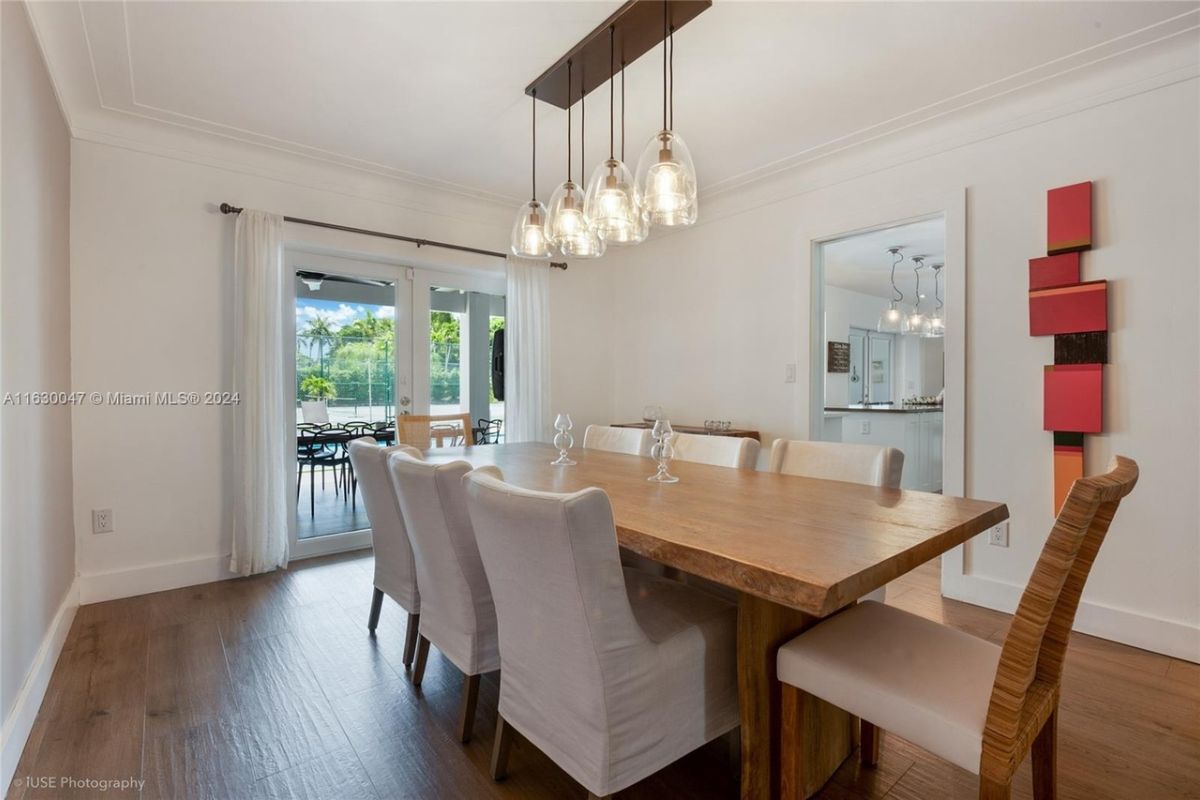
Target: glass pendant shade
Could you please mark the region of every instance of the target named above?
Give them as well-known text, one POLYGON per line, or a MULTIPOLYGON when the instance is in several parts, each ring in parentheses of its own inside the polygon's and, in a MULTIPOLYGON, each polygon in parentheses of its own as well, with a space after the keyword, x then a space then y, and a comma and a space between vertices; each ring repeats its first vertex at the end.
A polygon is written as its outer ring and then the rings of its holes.
POLYGON ((584 192, 573 182, 569 180, 559 186, 552 196, 546 218, 545 229, 546 239, 565 256, 576 258, 591 258, 601 256, 604 251, 604 243, 596 233, 584 212, 584 192))
POLYGON ((926 323, 926 318, 918 309, 914 309, 911 313, 905 316, 902 325, 902 332, 908 334, 921 335, 926 323))
POLYGON ((928 338, 940 338, 945 336, 945 321, 940 310, 936 310, 933 314, 926 318, 926 324, 924 329, 922 335, 928 338))
POLYGON ((904 312, 898 308, 895 301, 890 301, 888 308, 881 314, 877 326, 878 333, 902 333, 906 319, 904 312))
POLYGON ((680 136, 670 130, 662 130, 647 145, 638 161, 636 184, 641 193, 644 213, 649 224, 666 227, 687 226, 696 221, 698 211, 696 174, 689 150, 680 136))
POLYGON ((546 239, 545 226, 547 215, 545 207, 540 201, 532 200, 519 206, 511 235, 511 251, 517 256, 533 259, 548 259, 551 255, 551 243, 546 239))
POLYGON ((641 195, 628 167, 619 159, 609 158, 596 167, 587 188, 583 212, 598 236, 608 244, 621 245, 636 244, 645 240, 648 230, 642 211, 641 195))

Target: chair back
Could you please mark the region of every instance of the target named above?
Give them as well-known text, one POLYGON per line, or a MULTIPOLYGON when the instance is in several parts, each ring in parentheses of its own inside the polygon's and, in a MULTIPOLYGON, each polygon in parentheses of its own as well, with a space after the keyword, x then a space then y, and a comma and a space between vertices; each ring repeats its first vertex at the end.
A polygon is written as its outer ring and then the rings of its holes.
POLYGON ((589 425, 585 431, 583 445, 584 449, 594 449, 640 456, 648 455, 652 439, 651 430, 642 428, 630 428, 596 425, 589 425))
POLYGON ((404 451, 391 454, 388 463, 392 482, 411 542, 422 599, 421 632, 463 671, 473 674, 480 654, 476 651, 478 631, 495 629, 495 614, 491 592, 483 568, 467 508, 463 477, 472 467, 464 461, 435 464, 426 462, 404 451))
POLYGON ((420 450, 425 450, 435 447, 448 447, 474 444, 473 428, 469 413, 438 415, 400 415, 396 419, 397 442, 407 444, 420 450))
POLYGON ((1129 494, 1137 483, 1139 471, 1135 461, 1116 455, 1108 473, 1075 480, 1036 563, 1005 638, 985 722, 980 774, 1005 780, 1012 775, 1056 703, 1046 701, 1057 697, 1065 653, 1081 594, 1097 554, 1122 499, 1129 494))
POLYGON ((421 458, 420 452, 406 445, 381 447, 371 435, 352 440, 348 445, 349 457, 363 495, 363 500, 372 531, 375 576, 374 586, 384 592, 410 613, 420 613, 418 587, 414 555, 402 514, 388 471, 387 460, 392 453, 403 452, 414 458, 421 458))
POLYGON ((301 409, 303 422, 307 423, 324 424, 329 422, 327 400, 323 400, 305 401, 301 401, 301 409))
POLYGON ((874 445, 776 439, 771 448, 769 470, 773 472, 822 479, 857 483, 895 489, 900 487, 904 457, 903 451, 893 448, 874 445))
POLYGON ((756 439, 747 438, 696 434, 676 433, 672 441, 675 459, 684 461, 744 469, 755 469, 761 445, 756 439))
POLYGON ((503 423, 503 419, 496 419, 478 418, 475 430, 475 444, 499 444, 503 423))
POLYGON ((521 720, 530 734, 543 739, 579 744, 579 736, 588 736, 588 747, 600 747, 607 725, 605 685, 621 679, 623 693, 639 682, 637 650, 649 642, 633 615, 627 596, 610 502, 605 492, 594 487, 567 495, 531 491, 505 483, 498 468, 485 466, 470 473, 466 481, 467 501, 496 608, 499 631, 502 682, 499 713, 508 720, 521 720), (536 590, 531 590, 531 577, 536 576, 536 590))

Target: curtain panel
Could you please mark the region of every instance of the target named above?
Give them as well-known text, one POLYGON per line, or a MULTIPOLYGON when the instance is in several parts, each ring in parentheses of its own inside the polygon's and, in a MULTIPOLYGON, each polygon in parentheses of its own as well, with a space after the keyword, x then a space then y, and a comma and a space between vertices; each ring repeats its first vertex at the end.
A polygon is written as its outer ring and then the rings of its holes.
POLYGON ((549 267, 543 262, 509 256, 507 267, 505 366, 506 442, 550 441, 552 426, 550 398, 549 267))
POLYGON ((236 223, 234 265, 234 363, 233 388, 241 400, 234 410, 233 457, 233 539, 230 570, 243 576, 268 571, 288 564, 289 469, 285 418, 287 407, 283 367, 285 358, 282 314, 284 303, 283 248, 283 217, 249 209, 240 212, 236 223))

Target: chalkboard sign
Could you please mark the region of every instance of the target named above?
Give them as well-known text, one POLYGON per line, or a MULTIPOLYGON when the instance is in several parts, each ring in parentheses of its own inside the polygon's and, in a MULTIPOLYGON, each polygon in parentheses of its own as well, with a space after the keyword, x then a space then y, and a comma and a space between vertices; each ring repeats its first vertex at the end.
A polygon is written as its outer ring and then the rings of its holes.
POLYGON ((827 372, 832 373, 849 373, 850 369, 850 344, 846 342, 829 341, 827 344, 827 372))

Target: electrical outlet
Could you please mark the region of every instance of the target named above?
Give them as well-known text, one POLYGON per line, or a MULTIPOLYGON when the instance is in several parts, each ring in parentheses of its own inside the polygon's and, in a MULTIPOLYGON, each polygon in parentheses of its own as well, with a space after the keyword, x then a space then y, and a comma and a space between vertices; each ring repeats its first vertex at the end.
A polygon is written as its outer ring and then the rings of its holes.
POLYGON ((870 435, 870 421, 866 420, 860 421, 860 428, 859 433, 862 435, 870 435))
POLYGON ((110 533, 114 531, 113 514, 112 509, 97 509, 92 511, 93 531, 94 534, 110 533))
POLYGON ((1006 521, 991 528, 988 532, 988 544, 994 546, 1003 547, 1007 548, 1009 545, 1009 533, 1008 522, 1006 521))
POLYGON ((793 363, 785 364, 785 383, 795 383, 797 374, 797 365, 793 363))

